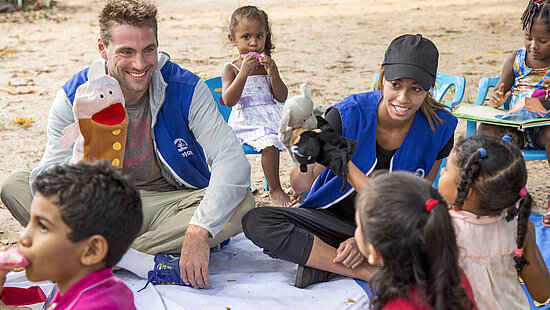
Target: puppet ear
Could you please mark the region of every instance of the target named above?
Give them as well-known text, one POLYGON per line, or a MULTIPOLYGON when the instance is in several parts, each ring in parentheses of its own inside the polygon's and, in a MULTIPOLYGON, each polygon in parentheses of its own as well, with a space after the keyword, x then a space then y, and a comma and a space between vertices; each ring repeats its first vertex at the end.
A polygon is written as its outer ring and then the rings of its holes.
POLYGON ((283 111, 281 117, 280 125, 279 130, 280 134, 281 132, 285 132, 288 130, 290 118, 290 111, 287 109, 283 109, 283 111))
POLYGON ((91 81, 99 78, 106 75, 105 62, 104 60, 98 60, 93 63, 90 67, 88 74, 88 80, 91 81))
POLYGON ((302 83, 300 87, 301 89, 302 94, 306 97, 310 99, 312 98, 312 94, 306 83, 302 83))

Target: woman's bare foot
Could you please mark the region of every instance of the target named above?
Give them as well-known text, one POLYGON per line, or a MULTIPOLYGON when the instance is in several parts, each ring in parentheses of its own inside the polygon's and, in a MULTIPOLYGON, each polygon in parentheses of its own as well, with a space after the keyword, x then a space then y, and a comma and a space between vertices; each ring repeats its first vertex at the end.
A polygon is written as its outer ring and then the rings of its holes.
POLYGON ((277 190, 273 189, 270 189, 269 193, 271 202, 278 206, 286 207, 290 207, 296 203, 296 201, 290 197, 281 189, 277 190))

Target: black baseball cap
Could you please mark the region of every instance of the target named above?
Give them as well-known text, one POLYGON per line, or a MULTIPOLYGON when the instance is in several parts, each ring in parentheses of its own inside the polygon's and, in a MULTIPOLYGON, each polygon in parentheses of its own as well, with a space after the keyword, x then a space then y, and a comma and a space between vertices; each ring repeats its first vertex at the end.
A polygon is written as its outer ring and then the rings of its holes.
POLYGON ((437 48, 433 42, 425 38, 420 34, 415 35, 407 34, 398 37, 391 42, 386 51, 382 65, 384 69, 384 75, 386 80, 391 81, 402 78, 411 78, 420 84, 424 90, 429 90, 434 84, 436 77, 438 62, 438 58, 439 54, 437 48))

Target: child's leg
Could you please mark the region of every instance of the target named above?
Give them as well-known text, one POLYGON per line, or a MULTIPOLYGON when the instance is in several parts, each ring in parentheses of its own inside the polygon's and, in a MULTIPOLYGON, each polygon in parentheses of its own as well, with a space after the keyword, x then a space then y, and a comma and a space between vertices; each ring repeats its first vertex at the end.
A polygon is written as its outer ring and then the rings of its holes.
POLYGON ((283 191, 280 183, 279 174, 279 156, 280 152, 275 146, 270 146, 263 149, 261 158, 262 166, 269 188, 270 198, 272 202, 279 206, 288 206, 291 204, 291 200, 289 196, 283 191))
MULTIPOLYGON (((550 164, 550 126, 546 126, 542 127, 538 127, 536 130, 535 139, 534 138, 535 142, 538 146, 544 146, 549 164, 550 164)), ((550 227, 550 199, 547 211, 544 215, 543 219, 542 224, 547 227, 550 227)))
POLYGON ((523 149, 524 147, 524 141, 522 132, 517 129, 513 127, 500 126, 496 125, 486 124, 480 123, 477 129, 477 135, 481 135, 490 136, 494 137, 498 139, 502 139, 507 134, 511 139, 511 143, 516 145, 518 148, 523 149))
POLYGON ((537 145, 545 148, 546 153, 547 157, 547 161, 548 161, 550 165, 550 126, 546 126, 542 127, 539 127, 536 129, 535 136, 534 140, 537 145))

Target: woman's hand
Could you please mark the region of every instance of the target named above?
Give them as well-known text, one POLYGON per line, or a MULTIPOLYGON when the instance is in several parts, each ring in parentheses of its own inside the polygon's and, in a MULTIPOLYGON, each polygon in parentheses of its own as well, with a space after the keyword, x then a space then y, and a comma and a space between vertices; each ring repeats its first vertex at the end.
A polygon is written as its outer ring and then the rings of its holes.
POLYGON ((492 107, 499 107, 505 103, 510 96, 511 95, 511 91, 509 91, 505 93, 504 90, 504 83, 501 83, 497 89, 495 89, 490 99, 490 103, 492 107))
POLYGON ((333 263, 343 263, 346 267, 354 269, 363 263, 365 257, 361 253, 358 248, 354 237, 351 237, 340 244, 336 252, 337 254, 335 258, 333 259, 333 263))

